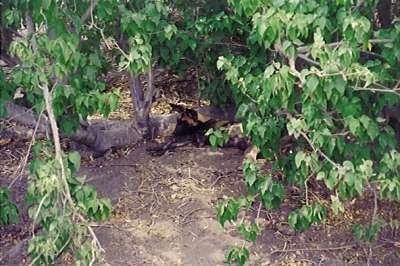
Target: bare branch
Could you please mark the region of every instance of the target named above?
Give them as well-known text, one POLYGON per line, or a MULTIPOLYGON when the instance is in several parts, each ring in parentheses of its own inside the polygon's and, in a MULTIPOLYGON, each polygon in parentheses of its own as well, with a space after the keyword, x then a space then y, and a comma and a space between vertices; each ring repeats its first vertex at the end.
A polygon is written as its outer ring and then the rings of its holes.
POLYGON ((371 224, 375 223, 377 219, 378 209, 378 197, 377 188, 375 184, 371 184, 371 183, 369 184, 372 190, 374 197, 374 204, 373 213, 371 219, 371 224))
POLYGON ((26 26, 29 37, 30 35, 31 41, 32 50, 36 52, 38 50, 38 46, 36 40, 36 39, 34 36, 35 31, 35 27, 34 23, 32 19, 32 17, 29 10, 25 13, 26 26))
MULTIPOLYGON (((370 38, 369 43, 374 44, 381 44, 392 43, 393 41, 393 39, 371 39, 370 38)), ((307 53, 308 53, 311 48, 310 46, 302 46, 297 48, 297 52, 302 54, 307 53)), ((336 42, 330 43, 325 44, 326 47, 330 47, 334 48, 337 47, 343 43, 341 40, 340 42, 336 42)))
MULTIPOLYGON (((281 44, 277 43, 274 46, 275 50, 282 55, 288 60, 288 64, 291 71, 291 74, 298 78, 302 84, 306 82, 305 81, 300 73, 296 68, 295 61, 296 58, 290 57, 284 52, 282 47, 281 44)), ((313 64, 315 64, 320 65, 316 62, 313 62, 313 64)), ((307 60, 312 60, 307 58, 307 60)), ((306 58, 306 56, 303 57, 306 58)))
POLYGON ((92 0, 88 8, 82 16, 80 20, 81 24, 84 24, 85 22, 93 12, 94 9, 98 3, 98 0, 92 0))
POLYGON ((36 134, 38 130, 41 123, 41 118, 43 115, 43 109, 41 113, 40 113, 34 130, 25 156, 22 162, 19 166, 17 170, 14 178, 11 182, 8 187, 10 189, 21 176, 28 162, 30 152, 34 144, 35 144, 36 134))
POLYGON ((353 244, 355 245, 349 245, 334 247, 328 247, 312 248, 308 248, 290 249, 285 249, 275 250, 270 253, 270 256, 277 253, 281 253, 298 252, 310 252, 315 251, 319 252, 324 251, 330 251, 348 249, 353 248, 357 245, 353 244))
POLYGON ((384 87, 385 88, 379 88, 361 87, 354 87, 352 88, 356 91, 366 91, 375 92, 388 93, 392 93, 398 95, 396 96, 400 96, 400 89, 395 87, 395 88, 392 89, 384 87))
POLYGON ((305 61, 310 64, 315 66, 320 67, 320 64, 316 61, 303 54, 298 54, 297 57, 305 61))
POLYGON ((319 154, 326 160, 336 168, 337 168, 340 166, 336 163, 331 159, 323 152, 318 148, 316 148, 310 139, 304 132, 300 132, 300 134, 307 142, 314 151, 315 152, 319 154))
MULTIPOLYGON (((65 191, 64 195, 71 206, 75 206, 75 204, 72 200, 68 182, 66 177, 64 165, 62 157, 62 151, 60 141, 60 137, 59 132, 52 105, 52 98, 49 91, 47 84, 41 85, 41 87, 45 101, 46 110, 48 115, 53 137, 55 152, 55 160, 59 163, 61 171, 61 180, 63 184, 65 191)), ((57 84, 55 82, 53 89, 57 84)))

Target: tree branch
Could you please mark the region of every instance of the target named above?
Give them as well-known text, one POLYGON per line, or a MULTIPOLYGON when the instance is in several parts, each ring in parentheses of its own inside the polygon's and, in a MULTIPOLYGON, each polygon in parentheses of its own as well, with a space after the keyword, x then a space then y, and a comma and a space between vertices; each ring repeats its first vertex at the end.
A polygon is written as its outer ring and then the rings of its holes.
POLYGON ((85 12, 80 19, 81 24, 84 24, 85 22, 91 15, 94 9, 98 3, 98 0, 92 0, 88 8, 85 12))
POLYGON ((137 112, 138 112, 143 109, 143 108, 142 104, 144 99, 144 94, 142 86, 139 77, 130 73, 128 73, 128 82, 131 95, 133 103, 133 109, 137 112))
MULTIPOLYGON (((392 43, 393 41, 393 39, 371 39, 370 38, 369 43, 374 44, 381 44, 392 43)), ((308 53, 311 47, 309 46, 302 46, 297 48, 297 52, 301 54, 308 53)), ((344 42, 340 41, 338 42, 328 43, 323 46, 330 47, 337 47, 344 42)))
POLYGON ((319 67, 320 67, 320 64, 316 61, 303 54, 298 54, 297 57, 312 65, 319 67))
POLYGON ((400 89, 396 87, 392 89, 384 87, 381 85, 384 88, 378 88, 360 87, 354 87, 352 88, 356 91, 366 91, 375 92, 388 93, 392 93, 398 96, 400 96, 400 89))
POLYGON ((30 153, 32 148, 35 143, 36 138, 36 134, 38 130, 41 123, 41 119, 43 115, 43 109, 42 111, 39 115, 34 130, 32 134, 31 140, 29 143, 29 145, 25 156, 21 164, 19 165, 14 178, 11 182, 8 187, 10 189, 15 183, 22 175, 26 166, 28 163, 29 157, 31 153, 30 153))
POLYGON ((37 41, 36 43, 36 38, 34 38, 35 30, 35 26, 33 21, 29 9, 27 12, 26 10, 25 16, 26 26, 28 34, 31 39, 30 41, 32 48, 33 51, 36 52, 37 52, 38 48, 37 41))
POLYGON ((338 167, 340 166, 331 159, 323 152, 318 148, 316 148, 308 136, 303 132, 299 132, 300 135, 304 138, 314 151, 315 152, 319 154, 331 164, 336 168, 340 168, 338 167))
POLYGON ((149 118, 149 116, 154 95, 156 91, 155 88, 153 80, 153 70, 151 67, 148 73, 147 84, 147 89, 145 95, 143 106, 144 117, 147 121, 149 118))

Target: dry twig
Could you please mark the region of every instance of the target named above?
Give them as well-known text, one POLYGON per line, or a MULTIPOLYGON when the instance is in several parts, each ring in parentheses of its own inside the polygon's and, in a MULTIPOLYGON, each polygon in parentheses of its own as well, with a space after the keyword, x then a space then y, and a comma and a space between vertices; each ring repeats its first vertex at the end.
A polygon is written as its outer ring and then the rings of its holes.
POLYGON ((348 249, 353 248, 357 245, 356 244, 352 244, 352 245, 339 246, 335 247, 326 247, 312 248, 308 248, 290 249, 286 249, 285 247, 282 249, 272 251, 269 255, 271 256, 272 255, 278 253, 282 253, 301 252, 306 252, 325 251, 330 251, 348 249))

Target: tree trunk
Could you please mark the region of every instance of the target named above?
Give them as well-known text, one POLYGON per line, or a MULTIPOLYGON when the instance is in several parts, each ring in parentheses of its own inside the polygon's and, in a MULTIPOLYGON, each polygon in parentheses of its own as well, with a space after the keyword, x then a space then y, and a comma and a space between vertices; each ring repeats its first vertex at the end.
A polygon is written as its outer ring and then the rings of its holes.
POLYGON ((2 18, 3 14, 2 6, 0 3, 0 60, 4 61, 8 66, 13 66, 19 63, 19 60, 10 56, 8 53, 8 51, 10 44, 13 40, 13 36, 14 34, 12 29, 6 28, 3 22, 2 18))
POLYGON ((377 7, 379 23, 380 23, 381 28, 391 28, 392 26, 392 7, 391 9, 392 4, 392 0, 379 0, 377 7))
POLYGON ((145 91, 140 81, 138 76, 129 73, 129 87, 134 110, 136 119, 137 127, 141 129, 144 136, 149 136, 150 132, 153 138, 154 136, 152 127, 152 123, 150 123, 150 114, 151 106, 153 98, 155 91, 153 81, 153 72, 151 68, 147 75, 147 90, 145 91))

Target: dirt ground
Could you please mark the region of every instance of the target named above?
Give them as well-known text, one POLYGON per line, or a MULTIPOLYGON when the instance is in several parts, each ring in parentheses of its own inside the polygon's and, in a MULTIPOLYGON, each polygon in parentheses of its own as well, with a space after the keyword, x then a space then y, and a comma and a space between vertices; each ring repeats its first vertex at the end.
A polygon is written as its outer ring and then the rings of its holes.
POLYGON ((233 194, 230 190, 235 187, 240 187, 240 164, 242 156, 240 150, 230 149, 220 152, 213 152, 209 149, 183 148, 178 151, 159 157, 152 157, 147 154, 143 146, 139 146, 124 159, 107 161, 101 168, 98 166, 86 168, 84 172, 91 177, 96 177, 91 181, 115 202, 117 214, 110 222, 111 226, 98 228, 98 233, 106 251, 106 262, 112 265, 224 265, 224 253, 230 244, 242 244, 242 239, 226 233, 216 221, 215 216, 214 205, 221 194, 221 187, 212 183, 230 183, 234 184, 225 192, 233 194))
MULTIPOLYGON (((239 149, 221 149, 213 152, 210 148, 186 147, 160 157, 152 157, 145 152, 146 145, 141 145, 123 158, 111 160, 88 167, 83 171, 96 186, 106 195, 111 197, 116 207, 116 215, 110 222, 97 230, 106 252, 105 261, 111 265, 224 265, 226 252, 229 246, 245 244, 232 225, 224 229, 218 224, 215 214, 215 205, 219 199, 229 196, 238 196, 244 191, 242 179, 241 166, 243 155, 239 149)), ((247 244, 252 252, 249 265, 365 265, 368 261, 373 265, 399 265, 400 261, 399 253, 400 249, 394 245, 399 239, 377 241, 371 248, 361 245, 355 241, 347 224, 340 225, 335 221, 330 221, 305 233, 295 233, 290 230, 286 222, 287 213, 294 208, 293 197, 284 203, 281 210, 277 212, 263 211, 260 215, 260 221, 264 226, 264 233, 253 246, 247 244)), ((356 220, 363 216, 360 210, 348 214, 348 220, 356 220)), ((258 204, 250 215, 256 215, 258 204)))
MULTIPOLYGON (((115 210, 113 217, 107 222, 96 227, 96 232, 105 251, 104 262, 97 264, 120 265, 225 265, 225 254, 229 246, 246 244, 251 252, 249 265, 364 265, 368 262, 372 265, 400 265, 400 239, 396 231, 386 230, 370 247, 357 242, 352 235, 349 221, 353 222, 364 218, 368 207, 364 210, 355 202, 340 221, 331 220, 304 233, 295 233, 290 230, 286 222, 287 213, 294 208, 299 198, 288 189, 288 199, 279 211, 272 212, 261 210, 259 217, 264 229, 262 235, 253 246, 245 243, 232 224, 223 229, 217 222, 215 212, 215 204, 221 199, 227 196, 237 196, 244 192, 241 169, 243 154, 240 150, 233 148, 224 148, 213 152, 209 147, 199 148, 187 146, 159 157, 153 157, 146 152, 147 143, 108 156, 84 163, 81 172, 89 182, 96 186, 101 195, 111 197, 115 210)), ((0 229, 0 265, 25 265, 26 260, 24 248, 30 236, 29 221, 23 216, 20 224, 0 229)), ((16 201, 23 207, 24 180, 20 179, 16 201)), ((60 260, 59 265, 68 265, 69 253, 60 260)), ((257 204, 249 215, 256 215, 258 208, 257 204)))

